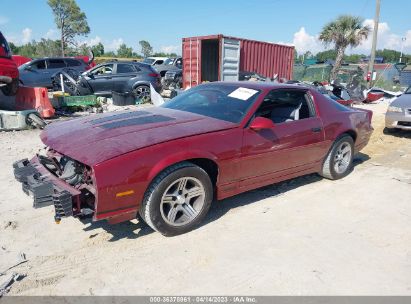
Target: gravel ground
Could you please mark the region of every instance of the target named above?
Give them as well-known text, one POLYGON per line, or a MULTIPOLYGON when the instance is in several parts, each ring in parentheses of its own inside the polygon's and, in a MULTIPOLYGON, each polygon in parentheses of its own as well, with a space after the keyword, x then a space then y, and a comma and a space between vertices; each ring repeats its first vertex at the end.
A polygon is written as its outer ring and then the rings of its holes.
MULTIPOLYGON (((28 261, 12 270, 28 275, 11 287, 10 295, 193 295, 197 294, 312 295, 411 295, 411 133, 383 134, 383 121, 386 104, 363 106, 374 111, 373 123, 375 130, 370 143, 355 161, 354 172, 340 181, 331 181, 311 175, 252 191, 214 204, 204 224, 193 232, 173 238, 165 238, 136 220, 111 226, 104 222, 84 223, 76 219, 64 219, 60 225, 54 224, 52 207, 33 210, 31 199, 22 192, 20 184, 13 179, 12 166, 13 161, 32 156, 42 145, 37 130, 0 133, 1 148, 0 177, 0 272, 14 263, 21 251, 26 254, 28 261)), ((6 277, 0 275, 0 284, 6 277)))

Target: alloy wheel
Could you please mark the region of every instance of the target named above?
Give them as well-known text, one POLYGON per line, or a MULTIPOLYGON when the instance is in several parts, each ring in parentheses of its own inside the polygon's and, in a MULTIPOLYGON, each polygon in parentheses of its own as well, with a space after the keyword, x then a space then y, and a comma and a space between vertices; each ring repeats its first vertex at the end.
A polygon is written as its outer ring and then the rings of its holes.
POLYGON ((205 191, 204 187, 200 181, 193 177, 183 177, 174 181, 165 191, 161 199, 160 210, 162 217, 167 224, 174 226, 181 226, 189 223, 193 221, 201 211, 205 202, 205 191))

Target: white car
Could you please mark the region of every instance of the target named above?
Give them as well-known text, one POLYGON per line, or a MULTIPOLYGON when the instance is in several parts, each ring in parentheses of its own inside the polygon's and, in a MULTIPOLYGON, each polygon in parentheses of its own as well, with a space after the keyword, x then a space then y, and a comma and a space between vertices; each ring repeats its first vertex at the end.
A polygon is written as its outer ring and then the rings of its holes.
POLYGON ((411 86, 401 96, 396 98, 390 105, 387 110, 385 120, 385 124, 386 128, 391 129, 396 129, 411 130, 411 86))
POLYGON ((153 66, 160 65, 164 63, 164 61, 168 59, 168 57, 146 57, 142 62, 146 64, 152 65, 153 66))

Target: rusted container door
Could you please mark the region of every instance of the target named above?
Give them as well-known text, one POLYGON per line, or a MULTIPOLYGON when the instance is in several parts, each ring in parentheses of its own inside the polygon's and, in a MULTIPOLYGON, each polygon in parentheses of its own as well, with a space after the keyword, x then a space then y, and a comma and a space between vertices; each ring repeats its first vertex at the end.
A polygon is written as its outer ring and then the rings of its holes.
POLYGON ((239 81, 240 55, 240 40, 223 37, 221 41, 221 56, 220 61, 221 59, 220 68, 221 66, 220 75, 220 81, 239 81))
POLYGON ((187 39, 183 39, 183 51, 182 49, 183 57, 183 87, 185 88, 189 87, 193 87, 201 83, 201 73, 200 68, 201 64, 200 60, 201 56, 201 39, 195 39, 189 38, 187 39))

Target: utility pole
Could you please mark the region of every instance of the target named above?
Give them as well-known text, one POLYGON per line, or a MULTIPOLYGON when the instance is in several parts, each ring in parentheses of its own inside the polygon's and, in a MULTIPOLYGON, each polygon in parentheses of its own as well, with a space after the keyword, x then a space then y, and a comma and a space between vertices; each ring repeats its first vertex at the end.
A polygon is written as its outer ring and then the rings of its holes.
POLYGON ((368 88, 371 88, 372 86, 373 70, 375 58, 375 54, 377 42, 378 25, 379 21, 380 7, 380 0, 376 0, 376 11, 374 19, 374 28, 373 32, 372 45, 371 54, 368 67, 368 73, 370 73, 370 80, 368 84, 368 88))
POLYGON ((399 63, 402 63, 403 51, 403 47, 405 40, 406 42, 406 37, 402 37, 401 40, 401 49, 399 63))

